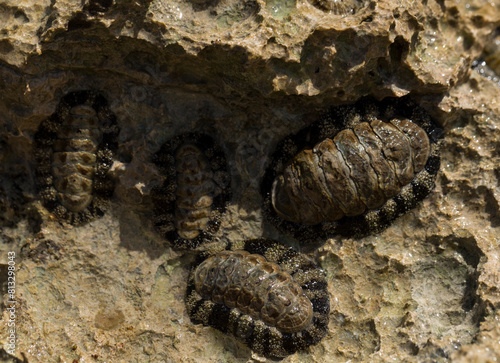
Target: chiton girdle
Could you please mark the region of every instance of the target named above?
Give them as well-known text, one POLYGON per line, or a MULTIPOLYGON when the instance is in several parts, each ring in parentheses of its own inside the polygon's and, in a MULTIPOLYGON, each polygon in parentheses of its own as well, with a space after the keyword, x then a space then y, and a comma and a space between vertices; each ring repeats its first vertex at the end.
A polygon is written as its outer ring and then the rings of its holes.
POLYGON ((272 358, 281 358, 316 344, 328 333, 329 313, 330 309, 325 272, 303 255, 278 242, 261 238, 245 241, 242 246, 231 251, 224 251, 212 254, 206 252, 201 254, 190 275, 186 295, 186 304, 189 315, 193 323, 212 327, 232 336, 245 344, 257 354, 272 358))
POLYGON ((153 162, 165 177, 164 183, 159 187, 153 188, 151 195, 153 200, 155 213, 154 222, 156 228, 163 237, 175 247, 181 249, 193 249, 212 240, 213 235, 219 229, 222 216, 231 197, 230 177, 227 171, 227 162, 224 152, 215 142, 213 138, 205 134, 197 133, 187 133, 178 135, 167 141, 153 157, 153 162))
POLYGON ((54 114, 42 122, 34 137, 34 155, 36 163, 36 181, 38 189, 38 194, 44 206, 59 219, 64 220, 76 225, 84 223, 102 215, 114 190, 114 182, 108 173, 113 163, 113 157, 117 147, 117 137, 119 130, 115 116, 110 110, 106 99, 100 94, 91 90, 70 92, 62 98, 54 114))
POLYGON ((379 232, 388 226, 398 217, 414 207, 433 189, 435 178, 440 166, 439 149, 442 130, 422 109, 406 98, 400 99, 389 98, 381 102, 363 99, 354 104, 330 108, 319 121, 286 138, 279 143, 274 153, 261 185, 264 201, 263 210, 268 220, 280 230, 295 237, 301 242, 315 244, 337 234, 348 237, 360 237, 379 232), (339 169, 328 167, 336 173, 335 179, 325 171, 325 158, 336 163, 335 158, 345 166, 339 169), (377 205, 381 200, 367 201, 368 208, 352 202, 353 198, 365 201, 377 193, 386 195, 382 205, 377 205), (417 163, 420 170, 408 181, 408 173, 400 178, 405 183, 399 183, 400 169, 413 168, 417 163), (315 214, 322 214, 331 207, 329 203, 341 209, 340 217, 330 216, 318 218, 315 214), (385 190, 389 173, 399 184, 399 192, 385 190), (294 206, 295 211, 289 215, 279 208, 283 206, 294 206), (335 196, 328 188, 332 186, 341 192, 335 196), (302 219, 292 214, 310 215, 302 219), (343 183, 352 185, 343 189, 339 186, 343 183), (342 196, 344 202, 330 202, 337 199, 342 196), (325 181, 336 179, 336 184, 329 184, 325 181), (396 138, 388 137, 398 133, 396 138), (427 158, 422 162, 422 154, 427 158), (408 155, 419 160, 411 159, 408 155))

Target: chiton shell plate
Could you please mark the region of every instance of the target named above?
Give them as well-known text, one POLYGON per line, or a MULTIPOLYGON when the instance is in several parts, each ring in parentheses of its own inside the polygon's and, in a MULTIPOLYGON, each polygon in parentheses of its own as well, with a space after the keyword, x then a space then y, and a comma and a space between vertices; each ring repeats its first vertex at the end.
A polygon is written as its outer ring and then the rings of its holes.
POLYGON ((399 216, 412 208, 432 190, 439 167, 439 141, 442 131, 424 111, 407 100, 388 99, 382 102, 363 100, 354 105, 331 108, 320 121, 283 140, 273 155, 272 162, 265 175, 262 185, 265 214, 274 225, 303 242, 324 239, 331 235, 358 236, 379 232, 399 216))
POLYGON ((113 156, 117 146, 116 138, 119 131, 114 114, 109 110, 106 99, 101 95, 93 91, 77 91, 70 93, 63 97, 54 114, 42 122, 35 136, 36 180, 40 198, 45 207, 60 219, 65 220, 73 224, 81 224, 103 214, 106 204, 114 189, 114 183, 108 172, 113 162, 113 156))
POLYGON ((233 251, 222 251, 201 259, 192 270, 189 278, 186 299, 188 313, 193 323, 211 326, 240 340, 258 354, 274 358, 281 358, 318 343, 328 333, 329 296, 324 272, 302 254, 275 241, 263 239, 247 240, 241 249, 233 251))
POLYGON ((154 222, 158 231, 175 247, 185 249, 192 249, 211 240, 214 233, 218 230, 221 218, 231 197, 230 182, 225 155, 221 148, 217 146, 212 138, 208 135, 196 133, 180 134, 164 144, 155 155, 153 160, 165 177, 163 185, 152 190, 152 197, 155 208, 155 215, 154 222))

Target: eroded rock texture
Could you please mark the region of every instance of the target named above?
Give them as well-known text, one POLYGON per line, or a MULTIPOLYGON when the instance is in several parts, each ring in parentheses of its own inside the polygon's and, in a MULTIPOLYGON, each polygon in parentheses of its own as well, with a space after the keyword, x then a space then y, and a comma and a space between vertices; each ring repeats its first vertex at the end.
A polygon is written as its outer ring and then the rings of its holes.
MULTIPOLYGON (((334 235, 309 252, 326 272, 330 297, 329 333, 319 344, 284 358, 284 362, 320 361, 383 362, 390 361, 492 361, 500 356, 500 289, 500 189, 500 93, 494 51, 500 23, 500 7, 496 1, 356 1, 348 2, 296 0, 237 0, 59 1, 3 0, 0 5, 0 276, 3 295, 2 308, 7 306, 8 251, 16 252, 16 331, 18 339, 13 356, 33 362, 62 361, 124 360, 177 362, 194 360, 244 362, 259 357, 246 346, 210 328, 191 324, 184 302, 192 255, 174 251, 154 229, 151 190, 163 184, 165 178, 150 160, 165 142, 182 133, 195 132, 214 135, 226 153, 233 196, 212 242, 233 244, 264 236, 298 247, 299 242, 282 234, 263 219, 259 186, 272 152, 280 140, 315 122, 326 107, 354 102, 367 95, 379 99, 408 96, 443 127, 441 162, 434 189, 421 203, 381 232, 361 238, 342 238, 334 235), (117 183, 106 214, 77 227, 54 218, 38 199, 35 180, 34 137, 42 122, 54 113, 63 95, 82 90, 95 90, 104 97, 119 126, 118 146, 109 175, 117 183)), ((3 308, 0 331, 7 333, 9 315, 3 308)))

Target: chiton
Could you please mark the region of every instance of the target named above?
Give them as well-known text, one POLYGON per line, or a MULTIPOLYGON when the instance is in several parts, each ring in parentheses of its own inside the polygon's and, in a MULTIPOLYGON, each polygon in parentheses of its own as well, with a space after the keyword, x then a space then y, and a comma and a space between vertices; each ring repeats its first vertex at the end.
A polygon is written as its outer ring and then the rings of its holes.
POLYGON ((241 248, 203 255, 195 265, 189 277, 186 298, 187 311, 193 323, 213 327, 238 339, 258 354, 273 358, 281 358, 318 343, 328 332, 329 313, 330 307, 325 272, 300 253, 273 240, 255 239, 244 242, 241 248))
POLYGON ((346 236, 361 236, 381 231, 395 219, 413 207, 431 191, 440 165, 439 152, 439 140, 443 132, 426 113, 407 99, 388 99, 380 103, 364 99, 353 105, 331 108, 320 121, 283 140, 278 146, 262 183, 262 191, 264 195, 264 213, 273 224, 304 242, 317 242, 335 234, 346 236))
POLYGON ((109 110, 106 99, 101 95, 93 91, 85 91, 70 92, 62 98, 55 113, 42 122, 34 138, 35 143, 36 179, 40 198, 45 207, 57 217, 73 224, 81 224, 103 214, 107 201, 114 191, 114 183, 108 172, 113 162, 113 156, 117 146, 116 138, 119 131, 114 114, 109 110))
POLYGON ((208 135, 196 133, 187 133, 176 136, 161 147, 160 151, 155 154, 153 161, 166 177, 162 186, 153 189, 151 194, 155 207, 155 216, 154 223, 159 232, 175 247, 185 249, 192 249, 211 240, 214 233, 218 230, 221 218, 231 197, 230 182, 225 155, 221 148, 217 146, 212 138, 208 135))

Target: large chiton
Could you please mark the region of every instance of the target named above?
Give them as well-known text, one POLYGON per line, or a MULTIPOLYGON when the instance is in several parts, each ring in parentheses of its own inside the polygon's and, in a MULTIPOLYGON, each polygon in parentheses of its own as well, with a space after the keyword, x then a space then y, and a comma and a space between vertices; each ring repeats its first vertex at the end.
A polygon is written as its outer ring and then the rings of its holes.
POLYGON ((114 188, 114 183, 108 172, 113 162, 113 155, 117 147, 116 137, 119 131, 114 114, 109 110, 106 99, 101 95, 93 91, 85 91, 70 92, 62 98, 54 114, 42 122, 34 138, 35 143, 36 179, 40 198, 45 207, 60 219, 65 220, 73 224, 81 224, 103 214, 108 198, 112 195, 114 188))
POLYGON ((173 246, 183 249, 193 249, 204 243, 208 242, 219 227, 221 217, 231 196, 230 183, 225 154, 209 135, 196 133, 186 133, 175 137, 163 145, 155 155, 153 161, 166 177, 163 185, 152 190, 152 197, 155 208, 155 214, 154 223, 157 229, 173 246))
POLYGON ((320 121, 283 140, 278 146, 262 183, 262 191, 264 195, 264 211, 269 220, 281 230, 287 232, 302 241, 315 242, 336 234, 347 236, 361 236, 381 231, 400 215, 412 208, 432 190, 440 163, 438 146, 442 131, 426 113, 407 99, 388 99, 382 102, 362 100, 353 105, 331 108, 320 121))
POLYGON ((186 296, 187 311, 193 323, 213 327, 238 339, 258 354, 273 358, 281 358, 318 343, 328 332, 329 313, 330 307, 325 272, 303 255, 275 241, 264 239, 255 239, 244 242, 241 248, 205 255, 198 260, 190 274, 186 296))

